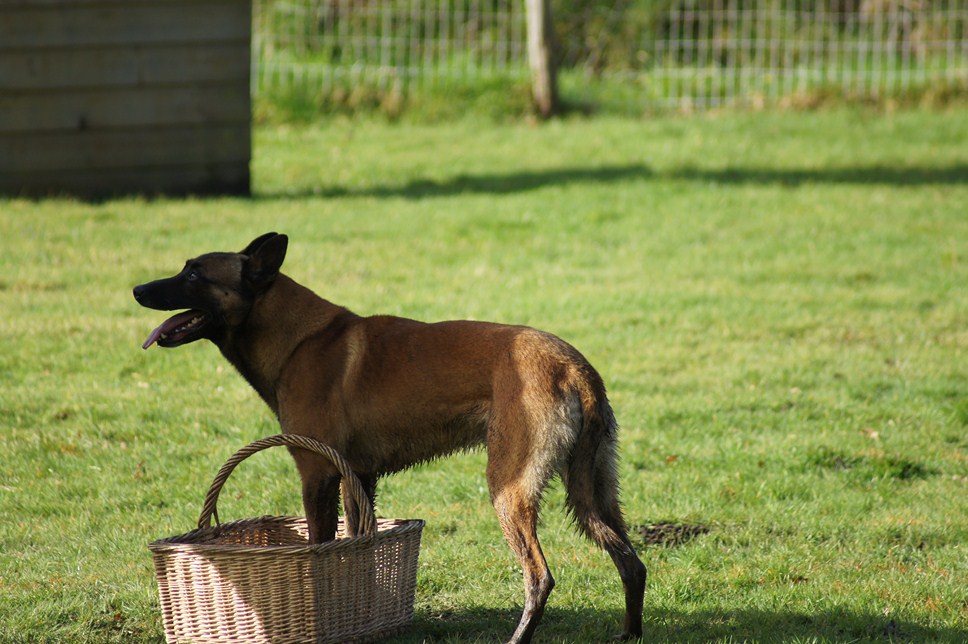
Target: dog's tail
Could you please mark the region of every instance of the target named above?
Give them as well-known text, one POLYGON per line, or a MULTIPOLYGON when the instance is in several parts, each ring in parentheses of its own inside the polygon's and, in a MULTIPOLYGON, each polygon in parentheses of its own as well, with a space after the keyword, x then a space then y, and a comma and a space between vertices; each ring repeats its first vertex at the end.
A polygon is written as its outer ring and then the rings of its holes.
POLYGON ((566 491, 566 502, 580 530, 609 554, 619 573, 625 592, 626 607, 624 637, 633 638, 641 637, 644 594, 647 576, 646 568, 637 555, 628 535, 628 529, 620 507, 617 462, 617 424, 606 394, 604 383, 598 373, 582 359, 579 364, 577 377, 572 380, 572 393, 579 399, 582 416, 567 464, 560 469, 566 491))
POLYGON ((563 470, 567 504, 580 531, 614 556, 631 554, 633 550, 627 535, 627 527, 620 508, 617 463, 617 424, 600 378, 593 370, 590 378, 586 378, 578 393, 582 410, 582 424, 575 441, 570 460, 563 470))
POLYGON ((617 472, 617 424, 600 378, 590 367, 584 379, 585 386, 580 386, 578 393, 582 409, 582 422, 569 463, 563 472, 568 504, 580 529, 609 554, 617 568, 624 587, 626 609, 624 634, 628 637, 641 637, 641 626, 647 570, 636 554, 629 537, 618 499, 619 491, 617 472))

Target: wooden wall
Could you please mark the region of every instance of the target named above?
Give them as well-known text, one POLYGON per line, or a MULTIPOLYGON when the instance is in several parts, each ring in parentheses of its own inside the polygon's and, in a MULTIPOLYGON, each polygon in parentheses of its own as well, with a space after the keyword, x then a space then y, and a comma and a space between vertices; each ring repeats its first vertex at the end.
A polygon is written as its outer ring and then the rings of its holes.
POLYGON ((123 193, 248 193, 251 146, 250 62, 251 0, 0 0, 0 194, 27 195, 66 193, 92 197, 123 193))

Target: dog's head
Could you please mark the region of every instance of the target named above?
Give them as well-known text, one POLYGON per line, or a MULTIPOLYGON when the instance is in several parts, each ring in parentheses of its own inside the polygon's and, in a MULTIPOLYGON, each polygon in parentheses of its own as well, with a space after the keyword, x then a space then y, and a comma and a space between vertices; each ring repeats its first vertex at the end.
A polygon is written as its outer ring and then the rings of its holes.
POLYGON ((144 350, 156 343, 162 347, 170 348, 205 338, 217 341, 227 329, 242 323, 256 299, 270 287, 277 276, 286 254, 288 239, 284 234, 268 233, 255 239, 240 253, 217 252, 205 254, 187 261, 181 272, 171 277, 136 286, 133 292, 135 300, 144 307, 159 310, 189 309, 167 319, 150 334, 143 345, 144 350))

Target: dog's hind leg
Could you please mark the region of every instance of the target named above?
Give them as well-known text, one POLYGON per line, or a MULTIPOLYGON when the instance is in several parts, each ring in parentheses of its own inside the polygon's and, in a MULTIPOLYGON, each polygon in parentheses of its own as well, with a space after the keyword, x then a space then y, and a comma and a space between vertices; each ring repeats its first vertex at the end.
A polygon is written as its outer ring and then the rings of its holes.
MULTIPOLYGON (((517 627, 509 641, 513 643, 529 642, 542 617, 547 600, 555 584, 537 537, 537 525, 542 493, 557 465, 558 455, 553 449, 543 449, 537 444, 528 445, 529 436, 534 437, 533 429, 516 419, 510 422, 492 418, 488 439, 488 454, 487 477, 491 499, 506 539, 522 568, 525 588, 525 606, 517 627)), ((526 417, 526 413, 521 411, 519 416, 526 417)))
POLYGON ((509 642, 516 643, 529 642, 543 614, 547 600, 555 584, 537 538, 538 500, 527 497, 519 484, 502 483, 500 478, 492 476, 490 467, 488 478, 492 493, 492 501, 498 516, 505 538, 516 556, 523 570, 525 587, 525 606, 518 625, 509 642))

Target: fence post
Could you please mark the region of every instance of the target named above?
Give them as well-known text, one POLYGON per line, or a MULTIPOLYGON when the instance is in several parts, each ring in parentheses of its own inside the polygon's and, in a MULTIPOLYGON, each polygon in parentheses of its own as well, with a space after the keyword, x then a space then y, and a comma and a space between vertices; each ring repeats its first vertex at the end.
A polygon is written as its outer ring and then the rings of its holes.
POLYGON ((550 117, 558 108, 556 73, 554 57, 554 43, 551 0, 525 0, 526 6, 529 63, 531 68, 533 101, 538 112, 544 118, 550 117))

